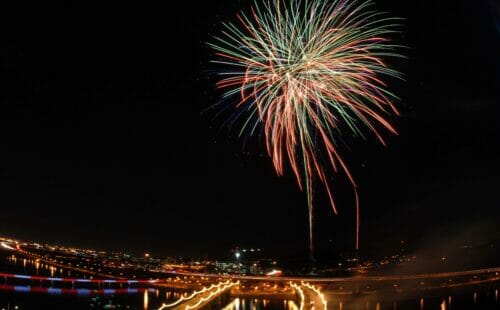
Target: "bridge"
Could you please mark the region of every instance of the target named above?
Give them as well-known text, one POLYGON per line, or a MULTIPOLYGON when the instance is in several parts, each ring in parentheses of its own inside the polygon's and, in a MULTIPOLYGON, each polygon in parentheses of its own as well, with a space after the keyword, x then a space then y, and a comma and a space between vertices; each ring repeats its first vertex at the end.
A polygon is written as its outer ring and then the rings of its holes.
POLYGON ((70 283, 73 285, 81 283, 85 283, 96 284, 100 285, 103 284, 125 284, 129 285, 134 284, 143 284, 152 285, 160 281, 156 279, 152 280, 122 279, 92 279, 72 278, 50 277, 41 276, 25 275, 14 274, 4 273, 0 273, 0 278, 3 278, 5 283, 8 279, 23 280, 34 281, 47 282, 51 282, 70 283))
POLYGON ((54 295, 73 295, 80 296, 103 295, 126 295, 135 294, 154 293, 156 289, 148 288, 103 288, 99 289, 79 288, 68 288, 46 287, 41 287, 26 285, 10 285, 0 284, 0 291, 10 292, 25 293, 36 293, 54 295))

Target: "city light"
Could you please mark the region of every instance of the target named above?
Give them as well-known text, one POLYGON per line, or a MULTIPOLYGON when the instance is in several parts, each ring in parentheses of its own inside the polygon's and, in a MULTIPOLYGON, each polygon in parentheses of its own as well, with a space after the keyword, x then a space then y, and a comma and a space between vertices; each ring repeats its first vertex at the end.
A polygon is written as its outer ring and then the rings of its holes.
POLYGON ((0 245, 4 248, 10 250, 14 250, 16 249, 10 246, 4 242, 1 242, 0 245))
POLYGON ((283 274, 284 273, 280 270, 277 270, 276 269, 272 270, 273 271, 267 273, 266 275, 269 276, 278 276, 283 274))
MULTIPOLYGON (((159 289, 179 289, 185 292, 189 290, 193 293, 179 293, 167 294, 167 300, 174 296, 175 301, 169 304, 163 304, 160 309, 180 307, 188 310, 198 306, 203 307, 209 304, 220 294, 227 292, 234 298, 240 296, 240 301, 252 299, 255 304, 265 296, 278 296, 284 300, 285 308, 302 310, 312 308, 324 310, 328 308, 325 292, 341 291, 345 294, 351 294, 366 289, 365 293, 377 291, 390 287, 399 291, 405 291, 405 282, 412 281, 416 286, 425 290, 441 287, 442 283, 446 283, 450 287, 499 281, 500 267, 472 270, 423 274, 382 275, 364 275, 356 277, 323 277, 283 276, 281 270, 275 269, 266 272, 262 271, 275 265, 272 259, 257 261, 245 258, 243 262, 227 262, 228 269, 222 269, 222 273, 207 273, 205 268, 198 272, 200 266, 220 263, 219 262, 201 261, 147 259, 142 255, 135 257, 118 253, 114 253, 49 245, 37 245, 7 240, 0 238, 0 248, 18 243, 13 252, 7 252, 6 259, 9 263, 24 268, 26 274, 0 273, 0 277, 8 281, 17 281, 15 286, 0 286, 0 290, 43 293, 52 295, 65 294, 91 295, 128 294, 142 293, 145 307, 151 307, 151 293, 160 296, 159 289), (258 274, 243 274, 237 269, 230 270, 235 266, 242 266, 263 268, 258 274), (30 268, 46 274, 29 275, 30 268), (131 287, 133 285, 145 285, 147 289, 131 287), (66 288, 63 283, 71 283, 71 289, 66 288), (242 285, 238 285, 233 281, 244 281, 242 285), (163 268, 166 264, 175 268, 163 268), (154 273, 155 278, 146 278, 154 273)), ((382 257, 380 262, 401 262, 401 256, 382 257)), ((477 291, 471 293, 471 302, 480 302, 481 294, 477 291)), ((456 299, 450 295, 445 298, 447 308, 451 307, 452 299, 456 304, 456 299)), ((489 295, 498 302, 498 290, 489 295)), ((416 301, 420 300, 420 308, 423 308, 424 298, 421 294, 416 301)), ((344 262, 347 269, 352 258, 347 258, 344 262)), ((232 304, 235 310, 246 305, 232 304)), ((442 254, 435 258, 440 259, 442 254)))

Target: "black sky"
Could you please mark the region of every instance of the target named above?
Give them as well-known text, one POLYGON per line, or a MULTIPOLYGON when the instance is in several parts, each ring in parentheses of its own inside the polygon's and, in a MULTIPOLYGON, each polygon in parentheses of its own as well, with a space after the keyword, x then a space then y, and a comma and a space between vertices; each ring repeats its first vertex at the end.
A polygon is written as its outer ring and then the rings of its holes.
MULTIPOLYGON (((281 179, 275 176, 260 139, 256 137, 245 146, 210 112, 203 112, 219 98, 209 73, 211 52, 204 44, 218 31, 220 20, 232 20, 239 7, 248 7, 248 1, 225 0, 197 2, 179 1, 165 2, 162 6, 132 5, 87 6, 82 4, 62 7, 1 8, 3 22, 0 40, 0 234, 26 239, 91 247, 151 251, 160 255, 222 255, 235 245, 260 246, 272 253, 304 253, 307 248, 307 214, 305 197, 297 188, 291 175, 281 179)), ((405 19, 405 27, 397 42, 407 46, 408 61, 394 62, 395 68, 405 73, 406 83, 391 81, 392 88, 401 98, 402 117, 395 122, 401 136, 389 138, 389 146, 385 148, 372 141, 354 143, 344 154, 359 184, 362 207, 362 247, 369 249, 391 249, 401 238, 417 244, 426 242, 435 233, 449 233, 475 225, 494 227, 499 225, 500 155, 500 34, 495 27, 499 18, 488 1, 466 0, 419 1, 377 0, 377 7, 405 19)), ((340 175, 334 183, 341 214, 334 218, 320 193, 317 199, 317 231, 320 248, 350 249, 353 242, 353 203, 350 189, 340 175)), ((494 230, 484 240, 500 237, 499 229, 494 230)))

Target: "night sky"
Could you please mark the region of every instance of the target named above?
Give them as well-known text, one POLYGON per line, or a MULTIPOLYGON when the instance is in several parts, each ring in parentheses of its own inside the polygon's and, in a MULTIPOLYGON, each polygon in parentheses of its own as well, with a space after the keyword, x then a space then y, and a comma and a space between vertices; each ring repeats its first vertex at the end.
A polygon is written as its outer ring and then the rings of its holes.
MULTIPOLYGON (((131 5, 95 6, 78 5, 62 7, 0 8, 2 23, 0 44, 0 234, 23 239, 105 249, 149 251, 156 255, 224 256, 236 245, 262 247, 271 255, 305 255, 307 248, 307 209, 305 195, 300 192, 289 170, 285 178, 276 177, 261 138, 257 136, 244 143, 208 108, 219 100, 220 93, 214 87, 213 66, 209 63, 211 52, 204 43, 220 30, 220 20, 232 20, 240 7, 248 7, 248 1, 223 0, 217 1, 168 1, 162 6, 131 5)), ((395 41, 409 48, 401 51, 409 59, 391 62, 394 68, 404 72, 406 82, 389 81, 391 89, 401 97, 402 116, 395 121, 400 137, 389 137, 386 149, 374 141, 354 141, 342 151, 360 187, 362 215, 361 248, 367 250, 392 251, 402 239, 419 248, 438 235, 443 239, 462 238, 465 242, 483 242, 500 238, 500 163, 500 43, 498 2, 473 0, 425 1, 376 0, 378 8, 405 19, 403 32, 395 41)), ((352 191, 344 176, 338 175, 333 183, 340 215, 334 216, 319 189, 316 201, 317 248, 325 252, 351 250, 354 244, 354 204, 352 191)))

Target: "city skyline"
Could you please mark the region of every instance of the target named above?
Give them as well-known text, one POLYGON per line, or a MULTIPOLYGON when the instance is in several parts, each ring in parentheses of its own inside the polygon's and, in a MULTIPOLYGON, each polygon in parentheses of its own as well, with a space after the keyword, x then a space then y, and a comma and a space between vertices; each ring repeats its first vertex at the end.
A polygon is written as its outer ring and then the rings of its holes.
MULTIPOLYGON (((276 178, 257 137, 241 143, 211 108, 221 94, 214 90, 207 41, 218 32, 220 19, 229 19, 248 2, 224 1, 194 6, 181 2, 161 7, 122 7, 123 13, 113 13, 114 6, 103 7, 100 14, 89 8, 69 8, 67 15, 39 16, 24 14, 14 31, 0 42, 2 88, 0 110, 2 131, 0 175, 2 212, 0 234, 24 239, 56 241, 63 232, 69 244, 121 249, 130 248, 138 252, 155 251, 163 255, 221 255, 237 245, 257 246, 279 253, 307 256, 307 199, 295 186, 291 170, 281 179, 276 178)), ((387 149, 371 142, 366 144, 349 141, 346 158, 357 179, 363 206, 361 217, 361 249, 368 252, 394 247, 403 239, 424 248, 435 235, 482 241, 499 238, 494 229, 498 222, 499 146, 498 101, 498 33, 488 3, 449 1, 430 8, 419 2, 375 1, 380 9, 405 19, 403 31, 397 42, 408 47, 407 60, 392 64, 405 74, 406 81, 392 85, 401 98, 402 116, 395 124, 401 136, 389 139, 387 149)), ((317 251, 349 251, 354 243, 353 214, 347 207, 336 217, 326 208, 317 208, 317 251)), ((348 183, 337 181, 338 205, 353 205, 348 183)), ((317 203, 327 205, 327 198, 318 194, 317 203)))

